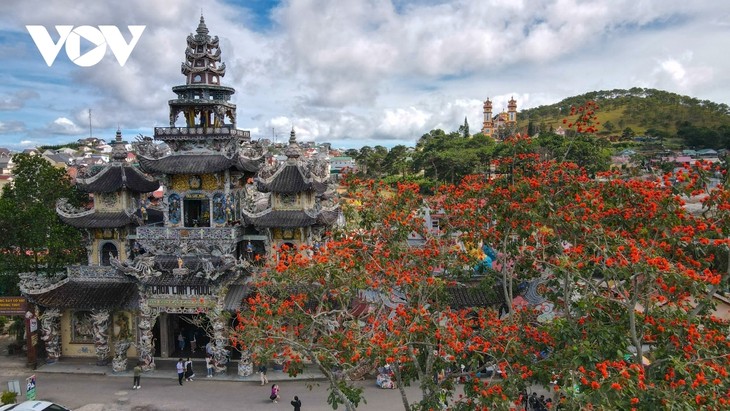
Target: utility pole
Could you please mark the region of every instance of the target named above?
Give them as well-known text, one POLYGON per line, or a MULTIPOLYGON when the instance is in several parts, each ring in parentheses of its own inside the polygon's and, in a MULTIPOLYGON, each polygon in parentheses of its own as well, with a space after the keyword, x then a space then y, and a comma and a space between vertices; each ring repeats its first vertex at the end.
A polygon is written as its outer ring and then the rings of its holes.
POLYGON ((89 136, 91 139, 92 135, 92 118, 91 120, 92 110, 90 109, 88 110, 89 124, 89 136))

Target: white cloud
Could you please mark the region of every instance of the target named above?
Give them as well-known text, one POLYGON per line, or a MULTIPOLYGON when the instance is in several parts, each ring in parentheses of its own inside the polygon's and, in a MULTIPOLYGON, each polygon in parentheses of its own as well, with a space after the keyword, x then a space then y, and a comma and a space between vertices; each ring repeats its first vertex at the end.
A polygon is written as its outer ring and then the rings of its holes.
POLYGON ((688 92, 692 90, 695 86, 711 82, 713 77, 713 69, 709 67, 692 65, 693 55, 692 51, 687 51, 680 58, 669 57, 658 62, 657 67, 654 72, 657 78, 657 83, 664 84, 671 88, 688 92))
POLYGON ((7 122, 0 121, 0 134, 6 134, 17 133, 25 130, 25 124, 20 121, 5 121, 7 122))
POLYGON ((32 90, 20 90, 11 94, 7 94, 4 96, 0 95, 0 111, 9 110, 17 110, 23 108, 25 105, 27 100, 39 98, 40 96, 38 93, 32 90))
POLYGON ((45 131, 52 134, 71 135, 78 135, 84 132, 84 129, 75 124, 74 122, 67 118, 63 117, 59 117, 50 123, 46 126, 45 131))
MULTIPOLYGON (((222 83, 237 89, 232 101, 238 105, 238 127, 251 130, 254 138, 271 138, 273 128, 278 140, 286 140, 293 125, 300 140, 329 141, 336 145, 354 145, 364 141, 411 145, 420 135, 438 127, 452 132, 468 117, 473 133, 481 127, 481 102, 489 96, 498 112, 513 95, 520 109, 557 102, 562 98, 594 90, 640 86, 658 88, 729 104, 725 85, 730 83, 730 56, 720 52, 730 40, 726 22, 730 19, 730 2, 671 0, 580 0, 390 1, 293 0, 279 3, 271 12, 271 25, 257 30, 245 3, 209 0, 203 9, 210 34, 219 37, 227 73, 222 83)), ((0 18, 0 31, 13 34, 1 38, 26 39, 25 43, 0 43, 0 49, 24 58, 2 64, 0 73, 7 81, 0 85, 0 118, 13 142, 31 136, 33 140, 87 136, 88 109, 92 109, 94 135, 111 139, 118 125, 126 134, 151 133, 152 127, 169 124, 167 101, 175 97, 170 87, 184 83, 180 70, 187 35, 197 28, 201 3, 191 0, 100 2, 89 0, 56 0, 53 8, 38 0, 10 3, 0 18), (25 24, 84 24, 147 25, 146 29, 124 68, 109 54, 95 67, 82 69, 72 65, 62 51, 53 67, 47 68, 25 32, 25 24), (13 121, 25 122, 26 128, 6 126, 13 121), (20 89, 38 94, 18 95, 20 89)))

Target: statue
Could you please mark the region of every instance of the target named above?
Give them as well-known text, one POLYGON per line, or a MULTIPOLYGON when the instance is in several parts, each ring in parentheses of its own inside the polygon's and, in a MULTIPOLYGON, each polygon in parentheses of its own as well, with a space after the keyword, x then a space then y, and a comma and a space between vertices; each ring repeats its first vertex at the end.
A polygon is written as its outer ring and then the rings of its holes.
POLYGON ((241 358, 238 365, 238 375, 243 377, 253 375, 253 365, 251 359, 251 353, 249 350, 241 351, 241 358))
POLYGON ((47 362, 52 363, 57 361, 61 355, 59 327, 59 321, 61 314, 58 309, 48 309, 39 317, 42 334, 41 338, 45 343, 47 359, 47 362))
POLYGON ((110 349, 108 342, 109 321, 110 315, 107 310, 94 311, 92 315, 93 326, 94 342, 97 359, 97 365, 106 365, 108 360, 110 349))
POLYGON ((115 324, 119 329, 115 336, 115 342, 114 357, 112 361, 112 368, 113 372, 124 372, 127 368, 127 352, 132 343, 132 337, 130 329, 129 318, 127 314, 121 312, 117 317, 115 324))
POLYGON ((128 260, 123 263, 118 260, 117 258, 110 256, 110 265, 126 274, 131 275, 136 278, 145 280, 151 277, 158 277, 163 273, 154 270, 155 260, 154 255, 143 254, 136 257, 131 262, 128 260))
POLYGON ((114 357, 112 361, 112 368, 113 372, 122 372, 126 371, 127 367, 128 358, 127 357, 127 352, 132 343, 130 340, 123 340, 115 342, 115 348, 114 357))
POLYGON ((140 305, 141 309, 140 318, 138 326, 140 333, 140 338, 139 343, 137 346, 139 359, 142 363, 142 370, 147 371, 154 370, 156 366, 154 362, 154 339, 152 329, 152 325, 154 322, 154 318, 150 309, 145 300, 141 300, 140 305))

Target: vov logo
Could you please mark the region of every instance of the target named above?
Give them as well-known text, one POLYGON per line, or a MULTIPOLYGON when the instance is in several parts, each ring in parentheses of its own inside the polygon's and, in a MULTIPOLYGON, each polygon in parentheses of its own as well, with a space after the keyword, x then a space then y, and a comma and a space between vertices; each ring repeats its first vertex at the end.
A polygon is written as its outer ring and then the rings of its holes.
POLYGON ((90 67, 100 62, 104 57, 108 46, 121 66, 123 67, 146 27, 142 25, 127 26, 132 37, 128 44, 117 26, 107 25, 101 25, 97 27, 84 25, 76 27, 69 25, 56 25, 55 28, 59 35, 58 41, 54 41, 44 26, 36 25, 27 25, 26 27, 46 63, 50 68, 64 44, 67 55, 72 62, 81 67, 90 67), (81 50, 81 38, 96 46, 82 55, 81 50))

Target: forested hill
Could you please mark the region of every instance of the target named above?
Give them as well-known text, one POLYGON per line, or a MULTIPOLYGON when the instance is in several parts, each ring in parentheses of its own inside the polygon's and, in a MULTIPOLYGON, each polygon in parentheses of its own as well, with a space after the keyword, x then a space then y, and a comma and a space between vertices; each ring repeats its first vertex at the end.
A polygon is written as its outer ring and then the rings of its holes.
POLYGON ((715 129, 722 126, 730 126, 730 106, 660 90, 634 87, 628 90, 617 89, 608 91, 597 91, 567 98, 555 104, 522 110, 518 115, 518 125, 525 130, 531 121, 533 127, 543 131, 549 130, 551 126, 555 129, 562 125, 562 121, 569 112, 571 106, 580 106, 590 100, 599 103, 598 120, 601 124, 597 127, 600 134, 619 134, 628 127, 636 134, 658 131, 667 135, 676 135, 678 125, 690 123, 693 127, 705 127, 715 129))

